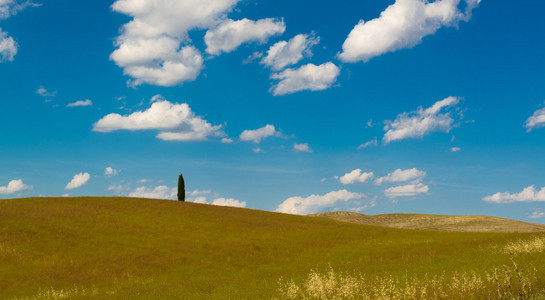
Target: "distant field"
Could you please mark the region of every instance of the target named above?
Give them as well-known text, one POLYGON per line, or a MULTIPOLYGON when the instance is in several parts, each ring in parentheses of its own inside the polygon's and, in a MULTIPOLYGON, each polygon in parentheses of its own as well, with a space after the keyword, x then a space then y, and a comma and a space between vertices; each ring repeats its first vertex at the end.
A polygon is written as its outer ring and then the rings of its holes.
POLYGON ((229 299, 255 299, 316 298, 329 299, 396 298, 433 298, 456 299, 467 293, 463 298, 542 297, 545 280, 545 233, 491 233, 418 231, 339 222, 331 220, 245 209, 149 199, 82 197, 78 198, 36 198, 0 200, 0 299, 229 299))
POLYGON ((373 225, 407 229, 430 230, 449 231, 472 232, 536 232, 545 231, 545 224, 530 223, 497 217, 485 216, 451 216, 439 215, 417 214, 394 214, 372 215, 366 215, 353 212, 328 212, 310 215, 310 216, 334 220, 351 223, 373 225))

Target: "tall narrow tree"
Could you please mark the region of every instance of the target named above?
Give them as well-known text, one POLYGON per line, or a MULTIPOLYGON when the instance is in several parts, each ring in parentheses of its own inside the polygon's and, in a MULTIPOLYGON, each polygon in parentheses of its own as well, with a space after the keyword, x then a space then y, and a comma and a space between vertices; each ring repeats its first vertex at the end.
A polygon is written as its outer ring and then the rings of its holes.
POLYGON ((178 190, 177 197, 179 201, 185 201, 185 186, 184 179, 182 174, 180 174, 178 180, 178 190))

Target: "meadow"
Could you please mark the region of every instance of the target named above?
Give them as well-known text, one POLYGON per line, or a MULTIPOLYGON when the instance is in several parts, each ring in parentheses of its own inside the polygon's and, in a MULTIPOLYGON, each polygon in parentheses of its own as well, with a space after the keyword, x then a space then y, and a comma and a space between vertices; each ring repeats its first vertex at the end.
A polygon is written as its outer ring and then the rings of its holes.
POLYGON ((401 229, 349 223, 320 218, 282 214, 263 211, 165 200, 107 197, 81 197, 77 198, 33 198, 0 200, 0 299, 92 299, 101 298, 124 299, 337 299, 410 299, 505 298, 542 299, 545 295, 545 232, 515 232, 507 233, 453 232, 401 229))

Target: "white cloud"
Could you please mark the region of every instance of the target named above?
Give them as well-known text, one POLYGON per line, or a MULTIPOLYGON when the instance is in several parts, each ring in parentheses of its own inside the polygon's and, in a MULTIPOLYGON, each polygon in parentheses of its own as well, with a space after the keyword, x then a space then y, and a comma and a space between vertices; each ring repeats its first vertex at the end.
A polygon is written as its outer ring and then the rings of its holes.
POLYGON ((18 50, 18 45, 14 40, 12 37, 8 36, 6 32, 2 31, 0 27, 0 63, 2 62, 9 61, 13 61, 16 54, 17 54, 18 50))
POLYGON ((389 188, 384 191, 384 193, 386 196, 391 198, 400 197, 414 196, 420 194, 426 193, 430 190, 428 186, 421 183, 416 183, 418 184, 412 184, 394 187, 389 188))
POLYGON ((545 213, 543 211, 539 210, 535 210, 532 214, 527 217, 530 219, 536 219, 545 218, 545 213))
POLYGON ((380 17, 366 22, 362 20, 353 28, 342 46, 343 50, 338 56, 342 61, 347 62, 367 61, 376 56, 402 49, 410 48, 420 43, 425 36, 434 34, 440 28, 446 26, 456 26, 461 20, 468 21, 472 10, 479 5, 480 0, 439 0, 432 2, 424 0, 398 0, 381 13, 380 17), (459 8, 462 1, 465 5, 465 11, 459 8))
POLYGON ((130 190, 127 184, 126 186, 125 186, 121 184, 117 185, 113 184, 109 186, 108 186, 107 190, 110 191, 112 191, 117 194, 121 194, 129 190, 130 190))
POLYGON ((170 188, 164 185, 161 185, 154 188, 141 187, 137 188, 132 192, 128 194, 129 197, 143 198, 164 199, 169 199, 173 200, 177 198, 177 188, 170 188))
POLYGON ((127 41, 120 45, 119 48, 112 53, 111 59, 115 61, 117 65, 124 68, 124 73, 135 79, 128 82, 133 87, 146 83, 161 86, 174 86, 182 83, 186 81, 192 81, 196 79, 203 67, 203 58, 199 51, 193 46, 185 46, 178 50, 175 39, 168 37, 161 37, 156 39, 144 39, 127 41), (132 56, 142 54, 142 62, 131 62, 132 56), (154 54, 155 51, 161 51, 161 53, 154 54))
POLYGON ((527 127, 527 132, 529 132, 533 129, 538 128, 545 127, 545 107, 534 112, 532 116, 528 118, 525 124, 526 129, 527 127))
POLYGON ((343 184, 352 184, 357 182, 360 183, 366 183, 374 177, 374 173, 372 172, 364 172, 363 173, 361 169, 357 169, 345 174, 339 178, 339 181, 343 184))
POLYGON ((57 91, 53 92, 49 92, 44 86, 40 86, 36 91, 36 93, 43 97, 56 97, 57 91))
POLYGON ((380 185, 385 182, 399 182, 414 181, 412 180, 419 181, 421 180, 428 174, 424 171, 422 171, 415 168, 410 169, 402 170, 401 169, 397 169, 393 172, 383 177, 378 178, 374 183, 377 185, 380 185))
POLYGON ((212 193, 212 191, 210 190, 194 190, 190 192, 188 192, 188 195, 189 197, 196 196, 211 195, 212 193))
POLYGON ((308 143, 302 143, 300 144, 294 143, 294 147, 293 145, 294 150, 295 150, 299 152, 306 152, 311 153, 314 151, 309 147, 308 143))
POLYGON ((84 100, 79 100, 75 102, 67 104, 66 107, 75 107, 88 106, 92 106, 92 101, 88 99, 84 100))
POLYGON ((29 6, 37 7, 41 5, 28 0, 23 1, 19 0, 0 0, 0 20, 8 18, 13 15, 17 14, 17 12, 22 10, 29 6))
POLYGON ((187 201, 197 203, 203 204, 207 204, 222 206, 226 206, 239 207, 243 208, 246 207, 246 202, 242 202, 238 200, 231 198, 215 198, 212 203, 208 203, 207 197, 218 197, 219 195, 209 190, 195 190, 188 193, 187 201))
POLYGON ((256 60, 262 57, 264 53, 260 52, 257 51, 253 53, 242 62, 243 64, 247 64, 251 63, 256 60))
POLYGON ((245 130, 241 133, 239 137, 241 141, 252 141, 257 144, 258 143, 260 143, 261 139, 263 139, 271 136, 278 135, 278 133, 273 125, 267 125, 261 128, 254 130, 245 130))
POLYGON ((306 198, 298 197, 290 197, 280 204, 276 210, 278 212, 293 214, 302 214, 300 215, 315 213, 324 208, 332 207, 340 202, 347 202, 365 197, 365 195, 363 194, 349 192, 343 189, 344 190, 334 191, 330 192, 324 195, 312 195, 306 198))
POLYGON ((442 110, 460 103, 458 97, 448 97, 437 102, 427 109, 420 107, 415 111, 408 113, 399 114, 394 121, 386 121, 384 129, 386 132, 383 139, 384 143, 410 138, 419 138, 434 131, 450 132, 454 121, 450 114, 450 112, 440 113, 442 110))
MULTIPOLYGON (((18 45, 16 41, 0 28, 0 63, 8 61, 13 61, 15 56, 18 51, 18 45)), ((0 0, 0 21, 14 15, 19 11, 29 6, 40 6, 40 4, 33 3, 32 1, 6 0, 0 0)))
POLYGON ((376 204, 376 199, 371 199, 369 202, 361 206, 357 207, 350 208, 350 211, 359 212, 375 207, 377 203, 376 204))
POLYGON ((34 187, 24 184, 23 182, 20 178, 16 180, 11 180, 8 184, 7 186, 0 186, 0 194, 12 194, 26 190, 32 189, 34 187))
POLYGON ((361 149, 363 149, 369 147, 378 146, 378 142, 376 138, 375 139, 368 141, 358 146, 358 150, 361 149))
POLYGON ((226 144, 230 144, 234 142, 233 139, 229 138, 222 138, 221 142, 226 144))
POLYGON ((117 0, 112 6, 113 10, 133 17, 132 21, 123 26, 124 35, 135 36, 158 36, 164 34, 170 35, 182 38, 187 38, 187 32, 192 29, 199 28, 208 28, 220 21, 224 14, 230 11, 239 0, 187 0, 183 1, 173 0, 117 0))
POLYGON ((138 111, 128 115, 122 116, 115 113, 110 114, 97 121, 93 126, 93 131, 100 132, 109 132, 119 130, 160 130, 157 138, 168 141, 202 141, 211 136, 222 136, 221 125, 213 126, 205 120, 194 114, 188 104, 184 103, 182 104, 172 103, 159 97, 153 97, 155 101, 150 108, 144 111, 138 111))
POLYGON ((246 202, 242 202, 238 200, 230 198, 229 199, 223 198, 218 198, 213 200, 212 205, 225 206, 237 207, 241 208, 245 208, 246 206, 246 202))
POLYGON ((527 202, 540 202, 545 201, 545 186, 539 192, 533 185, 524 189, 522 192, 513 194, 506 192, 501 193, 499 192, 493 195, 482 198, 485 202, 498 204, 501 203, 527 202))
POLYGON ((461 151, 461 148, 459 147, 454 147, 450 148, 451 153, 452 152, 456 152, 461 151))
POLYGON ((335 82, 341 70, 335 64, 328 62, 321 65, 308 64, 302 66, 297 69, 287 69, 279 73, 271 74, 272 79, 281 80, 277 84, 272 87, 272 92, 274 96, 289 94, 305 90, 318 91, 330 88, 335 82))
POLYGON ((70 190, 70 189, 74 189, 82 186, 89 182, 90 178, 90 174, 88 173, 80 173, 75 175, 74 175, 73 179, 65 186, 65 189, 70 190))
POLYGON ((267 52, 267 56, 263 58, 261 62, 266 65, 277 71, 280 70, 289 65, 293 65, 299 62, 305 56, 312 56, 311 48, 315 45, 319 43, 320 38, 313 34, 309 35, 304 34, 300 34, 287 41, 281 41, 271 46, 267 52))
POLYGON ((124 69, 124 73, 134 78, 133 85, 145 83, 163 86, 172 86, 196 79, 202 68, 203 60, 201 53, 192 45, 184 45, 189 42, 188 31, 195 29, 204 29, 212 27, 222 21, 225 16, 239 0, 187 0, 183 1, 173 0, 117 0, 112 6, 112 10, 131 16, 133 20, 123 26, 122 34, 118 37, 116 43, 117 49, 111 54, 111 58, 116 64, 124 69))
POLYGON ((106 167, 105 170, 104 175, 107 177, 113 177, 117 175, 119 171, 111 167, 106 167))
POLYGON ((206 200, 206 197, 201 196, 199 197, 195 197, 192 202, 202 204, 208 204, 206 200))
POLYGON ((247 42, 256 41, 263 43, 271 36, 281 34, 285 31, 286 27, 283 21, 277 20, 270 18, 253 21, 245 18, 236 21, 228 19, 215 28, 207 31, 204 38, 207 47, 206 52, 213 55, 218 55, 224 52, 230 52, 234 50, 242 44, 247 42))

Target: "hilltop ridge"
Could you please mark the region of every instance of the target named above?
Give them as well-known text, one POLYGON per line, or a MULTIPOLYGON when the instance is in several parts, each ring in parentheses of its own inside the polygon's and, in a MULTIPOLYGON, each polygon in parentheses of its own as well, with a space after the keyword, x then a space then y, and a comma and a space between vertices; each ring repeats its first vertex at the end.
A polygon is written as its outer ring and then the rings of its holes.
POLYGON ((309 215, 313 217, 329 219, 343 222, 397 228, 423 230, 454 231, 467 232, 534 232, 545 231, 545 224, 531 223, 498 217, 470 215, 452 215, 410 214, 399 213, 395 214, 367 215, 354 212, 339 212, 328 212, 309 215))

